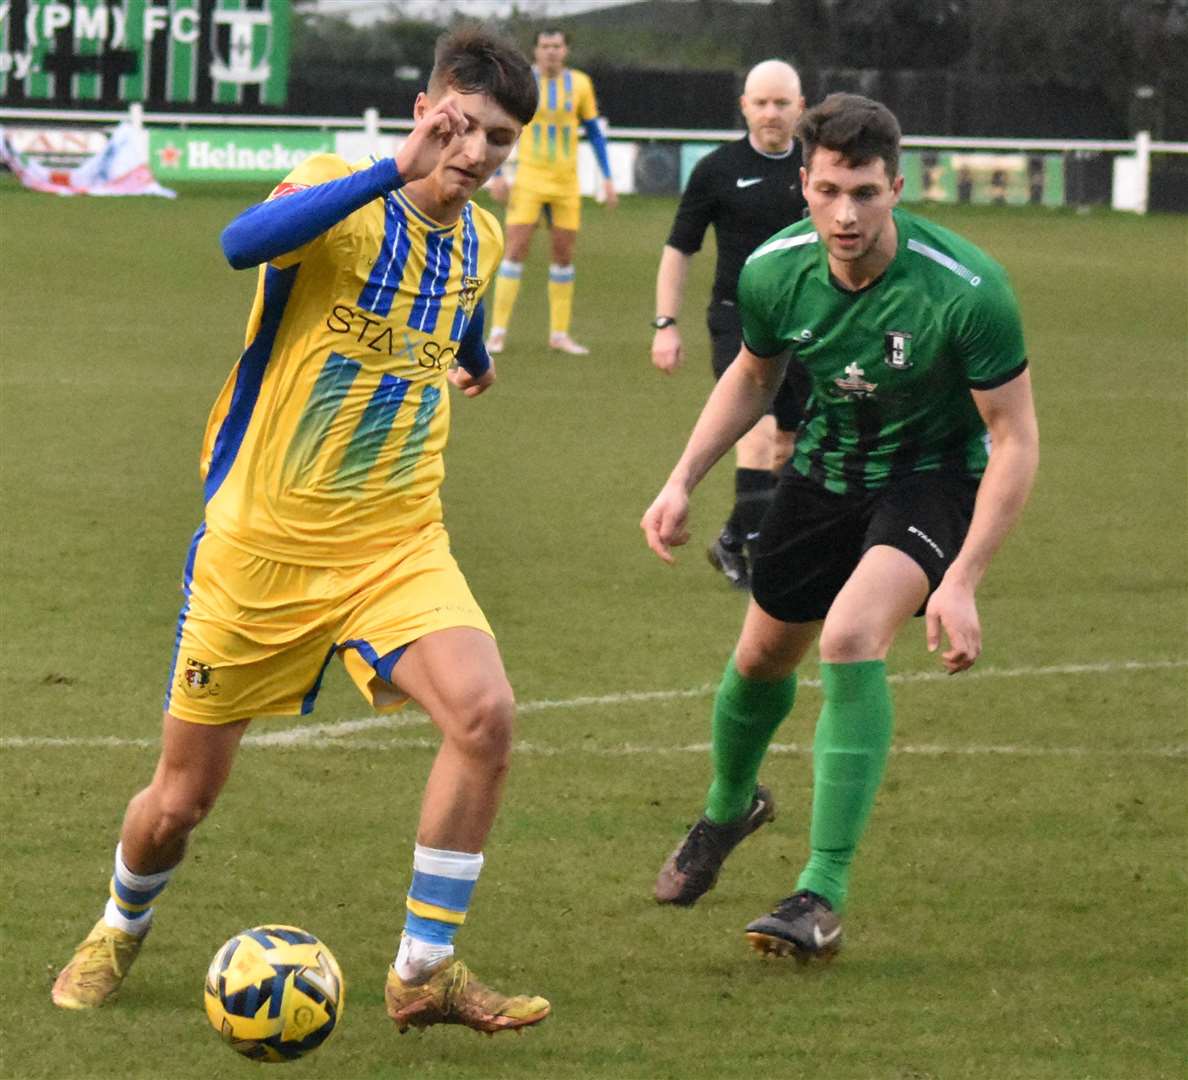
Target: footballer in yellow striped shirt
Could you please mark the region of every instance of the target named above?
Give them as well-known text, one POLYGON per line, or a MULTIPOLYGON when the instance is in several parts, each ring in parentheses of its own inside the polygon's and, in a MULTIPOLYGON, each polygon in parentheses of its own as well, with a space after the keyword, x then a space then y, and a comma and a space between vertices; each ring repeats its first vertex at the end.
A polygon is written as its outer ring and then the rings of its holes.
POLYGON ((243 350, 210 414, 201 457, 206 516, 190 547, 166 701, 161 756, 154 778, 128 805, 104 914, 54 984, 54 1003, 73 1010, 100 1006, 118 991, 149 927, 155 903, 182 857, 191 831, 210 810, 230 771, 243 732, 254 717, 309 713, 332 657, 341 655, 355 683, 378 710, 416 700, 444 736, 423 800, 401 944, 384 986, 387 1011, 400 1027, 457 1022, 489 1032, 535 1024, 550 1012, 543 997, 503 995, 472 979, 452 950, 483 861, 482 848, 497 811, 510 750, 513 698, 491 630, 450 553, 439 496, 450 411, 450 382, 471 398, 491 387, 495 373, 483 343, 483 299, 503 253, 499 225, 470 198, 508 156, 536 108, 538 92, 529 64, 512 44, 477 28, 442 36, 426 92, 417 97, 414 128, 394 158, 350 164, 331 153, 311 157, 288 175, 267 200, 239 214, 223 233, 223 248, 233 268, 260 268, 243 350))
POLYGON ((548 278, 550 325, 550 348, 571 355, 586 355, 588 349, 574 341, 569 334, 575 285, 574 252, 580 221, 581 200, 578 169, 579 127, 589 141, 603 179, 603 198, 610 208, 618 204, 605 140, 600 123, 593 85, 587 73, 565 66, 569 48, 564 31, 550 29, 538 31, 534 51, 534 72, 539 88, 539 105, 520 142, 514 185, 499 175, 491 183, 492 194, 500 201, 506 200, 507 254, 499 270, 488 348, 493 355, 502 351, 534 230, 542 213, 549 227, 552 259, 548 278))

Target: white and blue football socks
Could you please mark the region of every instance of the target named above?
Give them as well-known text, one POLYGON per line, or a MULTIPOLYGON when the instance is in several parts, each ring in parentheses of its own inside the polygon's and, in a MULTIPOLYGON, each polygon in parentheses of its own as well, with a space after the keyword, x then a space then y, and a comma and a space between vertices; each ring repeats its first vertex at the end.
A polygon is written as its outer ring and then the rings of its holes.
POLYGON ((107 925, 126 933, 142 936, 148 931, 152 921, 154 900, 165 889, 176 867, 148 875, 135 874, 127 866, 122 857, 122 844, 117 844, 113 874, 110 884, 110 897, 104 910, 104 920, 107 925))
POLYGON ((417 844, 414 850, 414 873, 406 900, 406 917, 397 959, 393 966, 403 982, 412 982, 454 953, 454 935, 465 920, 471 897, 483 864, 483 854, 434 849, 417 844))

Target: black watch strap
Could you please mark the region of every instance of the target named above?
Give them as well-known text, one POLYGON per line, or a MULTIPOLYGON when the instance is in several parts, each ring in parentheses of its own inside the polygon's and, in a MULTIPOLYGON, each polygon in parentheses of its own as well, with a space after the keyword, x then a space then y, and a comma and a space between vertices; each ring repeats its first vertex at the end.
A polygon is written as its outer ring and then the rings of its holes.
POLYGON ((675 317, 665 315, 661 315, 656 317, 652 320, 651 325, 656 329, 663 329, 675 325, 677 321, 675 317))

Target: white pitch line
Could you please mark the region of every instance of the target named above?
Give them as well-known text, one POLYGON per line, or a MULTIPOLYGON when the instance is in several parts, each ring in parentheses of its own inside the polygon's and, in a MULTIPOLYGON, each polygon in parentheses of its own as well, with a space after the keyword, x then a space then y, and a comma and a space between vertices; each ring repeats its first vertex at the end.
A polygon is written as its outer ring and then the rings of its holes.
MULTIPOLYGON (((302 726, 262 735, 244 737, 245 745, 307 745, 309 740, 325 737, 329 739, 363 730, 394 728, 429 722, 425 714, 411 710, 399 717, 380 716, 334 723, 302 726)), ((1075 664, 1005 669, 976 668, 961 674, 954 685, 970 679, 1035 677, 1076 674, 1112 674, 1120 672, 1188 667, 1188 660, 1162 660, 1158 661, 1126 661, 1092 664, 1075 664)), ((546 699, 518 704, 517 713, 521 716, 549 710, 619 705, 706 697, 716 692, 717 683, 689 689, 629 692, 564 699, 546 699)), ((891 683, 948 682, 956 678, 943 671, 894 674, 888 677, 891 683)), ((799 686, 820 688, 819 679, 799 679, 799 686)))
MULTIPOLYGON (((312 748, 392 749, 436 746, 436 740, 418 739, 398 741, 361 740, 341 741, 343 737, 367 731, 400 729, 428 724, 427 715, 411 709, 398 715, 383 715, 343 721, 303 725, 284 730, 244 736, 243 745, 253 747, 290 746, 312 748)), ((1125 661, 1002 669, 990 667, 971 670, 954 677, 942 672, 913 672, 890 675, 890 683, 945 682, 954 685, 972 679, 1042 677, 1065 675, 1109 675, 1126 672, 1188 668, 1188 659, 1146 661, 1125 661)), ((716 691, 716 683, 693 688, 630 692, 559 699, 544 699, 518 704, 517 713, 522 716, 551 710, 614 706, 705 697, 716 691)), ((53 748, 149 748, 159 745, 158 739, 135 739, 110 736, 84 737, 13 736, 0 738, 0 749, 53 748)), ((1112 752, 1079 748, 963 747, 896 747, 897 753, 1075 755, 1112 752)), ((521 752, 548 754, 570 753, 599 754, 705 752, 709 744, 684 747, 579 747, 572 750, 520 744, 521 752)), ((1184 757, 1186 747, 1173 746, 1155 750, 1127 752, 1159 757, 1184 757)), ((795 753, 808 752, 808 747, 772 745, 772 752, 795 753)), ((819 679, 800 679, 800 686, 820 687, 819 679)))
MULTIPOLYGON (((1031 747, 1019 745, 982 745, 948 746, 937 744, 903 744, 893 746, 892 754, 927 757, 951 756, 997 756, 1079 758, 1101 757, 1170 759, 1188 757, 1188 743, 1147 749, 1095 749, 1084 747, 1031 747)), ((697 743, 678 746, 661 746, 626 743, 610 746, 549 746, 521 741, 513 746, 513 755, 626 757, 631 756, 669 756, 681 754, 707 754, 711 748, 710 743, 697 743)), ((358 751, 437 750, 439 739, 418 737, 383 740, 370 739, 345 742, 323 737, 300 744, 302 748, 358 751)), ((811 755, 811 744, 773 744, 768 747, 772 754, 811 755)))

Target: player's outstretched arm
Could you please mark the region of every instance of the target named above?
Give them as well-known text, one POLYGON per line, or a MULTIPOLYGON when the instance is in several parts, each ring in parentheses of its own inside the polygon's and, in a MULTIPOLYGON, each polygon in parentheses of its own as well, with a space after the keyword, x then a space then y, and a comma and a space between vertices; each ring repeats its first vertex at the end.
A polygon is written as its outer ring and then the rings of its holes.
POLYGON ((687 542, 688 497, 708 471, 769 408, 783 377, 787 362, 787 356, 768 359, 754 355, 744 346, 713 389, 691 434, 685 449, 662 490, 640 521, 649 547, 664 561, 672 563, 671 547, 687 542))
POLYGON ((431 173, 448 142, 465 131, 468 123, 450 94, 445 96, 422 115, 395 159, 383 159, 367 169, 311 186, 286 180, 268 201, 248 208, 229 224, 220 238, 225 255, 233 269, 243 269, 269 261, 302 247, 375 198, 431 173))
MULTIPOLYGON (((278 187, 268 201, 247 208, 224 229, 220 241, 225 255, 232 268, 243 269, 269 261, 303 246, 369 202, 402 185, 404 181, 392 159, 383 159, 367 169, 310 186, 288 179, 278 187)), ((338 160, 339 168, 346 170, 346 163, 338 160)), ((300 169, 290 177, 302 175, 300 169)))
POLYGON ((981 652, 981 630, 974 594, 994 555, 1016 523, 1030 494, 1038 464, 1038 434, 1029 373, 1026 369, 1013 380, 992 390, 971 392, 990 435, 991 447, 989 462, 979 487, 974 513, 964 544, 928 603, 926 611, 926 634, 929 651, 936 651, 940 646, 943 631, 950 645, 940 658, 950 674, 970 668, 981 652))

